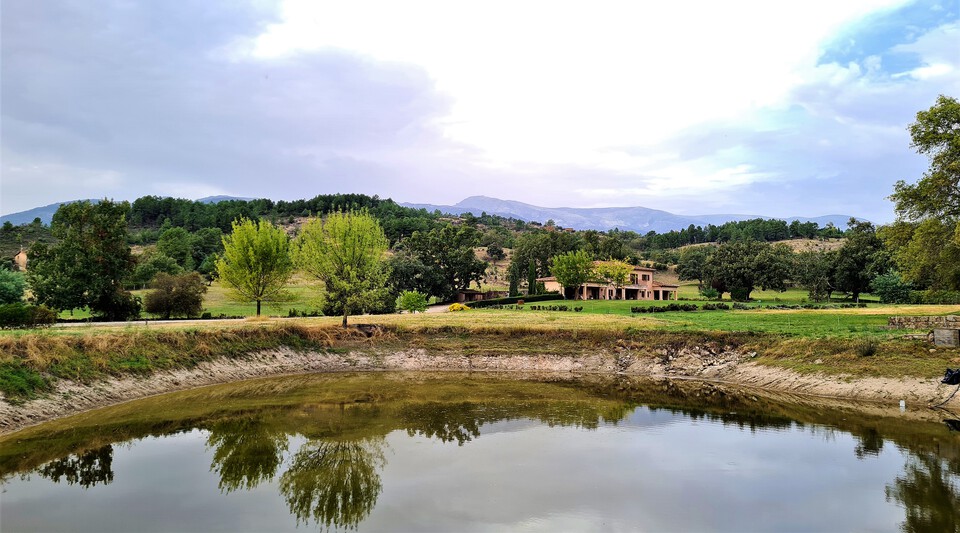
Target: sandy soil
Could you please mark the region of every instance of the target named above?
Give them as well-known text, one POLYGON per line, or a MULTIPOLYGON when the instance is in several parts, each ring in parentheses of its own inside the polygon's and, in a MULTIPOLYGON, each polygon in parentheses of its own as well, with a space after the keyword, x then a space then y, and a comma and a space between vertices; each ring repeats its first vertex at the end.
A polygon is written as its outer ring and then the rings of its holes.
MULTIPOLYGON (((876 402, 895 406, 902 398, 911 408, 941 402, 953 389, 939 385, 938 379, 883 379, 875 378, 853 379, 843 376, 801 375, 787 370, 760 365, 751 361, 754 354, 697 348, 672 351, 665 349, 655 354, 633 352, 627 345, 613 352, 602 352, 590 355, 502 355, 470 356, 428 353, 422 350, 381 353, 376 352, 343 354, 305 353, 283 350, 256 353, 242 359, 225 359, 204 363, 192 369, 160 372, 145 378, 112 379, 91 384, 61 381, 50 395, 17 406, 0 400, 0 435, 10 433, 31 425, 93 409, 159 394, 201 386, 259 377, 318 372, 357 371, 487 371, 609 373, 708 380, 739 384, 775 391, 876 402)), ((949 405, 960 406, 960 394, 949 405)))

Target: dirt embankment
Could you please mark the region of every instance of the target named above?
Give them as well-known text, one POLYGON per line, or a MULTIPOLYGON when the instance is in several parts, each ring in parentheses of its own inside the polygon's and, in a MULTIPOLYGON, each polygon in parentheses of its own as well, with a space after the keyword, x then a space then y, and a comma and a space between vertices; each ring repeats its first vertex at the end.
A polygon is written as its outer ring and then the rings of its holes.
POLYGON ((433 353, 420 349, 386 352, 373 351, 341 353, 299 352, 287 349, 261 351, 242 358, 225 358, 204 362, 193 368, 159 372, 146 377, 113 378, 88 384, 60 380, 51 394, 17 405, 0 400, 0 434, 10 433, 34 424, 105 406, 173 391, 258 377, 317 372, 368 371, 488 371, 604 373, 711 380, 745 385, 776 391, 894 403, 904 400, 911 406, 939 403, 950 392, 935 379, 850 378, 844 376, 802 375, 788 370, 761 365, 752 361, 755 353, 696 346, 673 349, 669 348, 657 349, 654 353, 634 351, 626 347, 576 355, 470 355, 433 353))

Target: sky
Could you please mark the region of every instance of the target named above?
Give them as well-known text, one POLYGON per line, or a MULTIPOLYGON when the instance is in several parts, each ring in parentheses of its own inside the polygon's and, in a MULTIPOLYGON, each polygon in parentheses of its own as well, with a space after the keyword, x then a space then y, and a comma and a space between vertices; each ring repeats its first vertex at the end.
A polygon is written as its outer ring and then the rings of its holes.
POLYGON ((145 195, 197 198, 219 194, 289 200, 352 191, 416 203, 452 204, 476 194, 552 207, 645 206, 687 215, 729 213, 787 216, 852 215, 883 223, 895 218, 889 196, 896 180, 917 181, 929 162, 911 149, 907 126, 941 94, 960 98, 960 0, 813 0, 791 3, 756 0, 648 2, 622 1, 431 2, 263 0, 238 1, 0 0, 0 214, 83 197, 129 200, 145 195))

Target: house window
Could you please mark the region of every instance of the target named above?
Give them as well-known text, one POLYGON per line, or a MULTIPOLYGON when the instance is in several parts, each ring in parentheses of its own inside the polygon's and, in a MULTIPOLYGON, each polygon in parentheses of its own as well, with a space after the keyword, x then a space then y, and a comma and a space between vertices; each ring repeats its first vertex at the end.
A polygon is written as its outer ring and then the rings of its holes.
POLYGON ((643 274, 642 276, 642 280, 645 281, 649 281, 650 279, 650 275, 648 274, 643 274))

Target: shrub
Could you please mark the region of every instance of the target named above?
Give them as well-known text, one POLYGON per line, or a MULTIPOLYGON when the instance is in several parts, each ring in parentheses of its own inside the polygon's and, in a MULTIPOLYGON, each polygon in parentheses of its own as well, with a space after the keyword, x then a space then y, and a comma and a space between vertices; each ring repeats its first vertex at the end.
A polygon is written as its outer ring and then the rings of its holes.
POLYGON ((396 305, 399 309, 411 312, 422 312, 426 311, 428 303, 427 300, 427 296, 417 291, 404 291, 398 296, 396 305))
POLYGON ((49 325, 55 323, 57 315, 54 311, 44 306, 32 306, 17 302, 9 304, 0 305, 0 328, 6 329, 11 328, 38 327, 49 325))
POLYGON ((748 288, 737 287, 732 289, 731 290, 731 299, 738 302, 744 302, 749 300, 749 296, 750 292, 748 288))
POLYGON ((868 357, 873 356, 877 353, 878 345, 876 341, 872 339, 862 339, 855 344, 855 350, 858 356, 863 357, 868 357))
POLYGON ((448 310, 452 312, 469 310, 472 309, 468 306, 460 303, 452 303, 448 308, 448 310))
POLYGON ((15 303, 21 301, 23 297, 26 284, 23 274, 11 270, 0 269, 0 304, 6 304, 15 303))
POLYGON ((704 287, 700 292, 701 296, 710 300, 715 300, 720 298, 721 294, 717 289, 710 287, 704 287))
POLYGON ((871 290, 873 294, 879 297, 881 303, 909 303, 911 300, 911 285, 903 280, 898 273, 894 272, 878 276, 871 281, 871 290))
POLYGON ((207 286, 199 274, 195 272, 175 276, 164 273, 158 274, 151 285, 153 289, 146 297, 145 310, 149 313, 162 316, 167 319, 173 316, 181 316, 192 317, 199 316, 202 311, 203 296, 207 290, 207 286))

